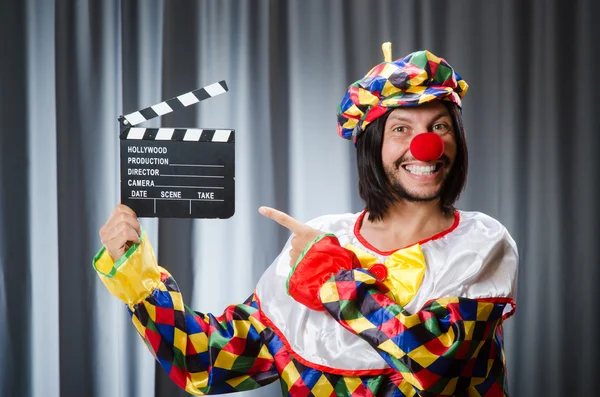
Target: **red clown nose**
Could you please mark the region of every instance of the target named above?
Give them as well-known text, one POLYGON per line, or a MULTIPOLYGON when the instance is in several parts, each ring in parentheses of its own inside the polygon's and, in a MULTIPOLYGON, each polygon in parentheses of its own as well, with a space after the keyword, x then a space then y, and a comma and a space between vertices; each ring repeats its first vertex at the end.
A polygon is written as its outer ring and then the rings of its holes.
POLYGON ((410 145, 410 151, 415 159, 425 162, 438 160, 444 152, 444 144, 442 138, 437 134, 433 132, 425 132, 427 133, 422 133, 414 137, 410 145))

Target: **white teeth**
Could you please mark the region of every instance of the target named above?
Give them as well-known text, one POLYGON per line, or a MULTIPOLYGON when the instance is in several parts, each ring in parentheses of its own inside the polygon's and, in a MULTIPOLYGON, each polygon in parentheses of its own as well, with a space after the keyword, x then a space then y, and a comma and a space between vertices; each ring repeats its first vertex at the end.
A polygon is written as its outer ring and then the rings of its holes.
POLYGON ((435 165, 428 166, 408 165, 404 167, 404 168, 410 172, 410 173, 418 175, 429 175, 434 173, 436 169, 435 165))

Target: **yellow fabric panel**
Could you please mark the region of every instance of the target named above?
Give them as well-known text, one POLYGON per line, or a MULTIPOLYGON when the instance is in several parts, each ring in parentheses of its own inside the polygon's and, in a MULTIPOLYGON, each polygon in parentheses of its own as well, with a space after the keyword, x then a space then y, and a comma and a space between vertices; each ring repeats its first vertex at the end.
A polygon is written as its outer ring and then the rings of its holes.
POLYGON ((387 340, 380 344, 377 348, 388 353, 392 356, 398 359, 400 359, 406 355, 405 352, 402 351, 399 346, 390 339, 387 339, 387 340))
POLYGON ((215 361, 214 362, 213 366, 223 369, 227 369, 231 370, 236 359, 240 356, 225 350, 220 350, 215 361))
POLYGON ((370 121, 364 120, 363 121, 361 125, 361 127, 364 131, 368 125, 369 123, 370 125, 370 121))
POLYGON ((349 109, 345 111, 346 114, 354 116, 361 116, 363 115, 363 111, 358 108, 354 103, 349 109))
POLYGON ((419 390, 423 390, 423 387, 421 383, 415 376, 412 372, 408 371, 406 372, 401 372, 401 373, 405 380, 413 386, 419 389, 419 390))
MULTIPOLYGON (((494 364, 495 360, 491 359, 488 359, 487 372, 489 374, 494 364)), ((504 361, 504 356, 503 358, 503 363, 504 361)), ((504 350, 503 351, 504 353, 504 350)))
POLYGON ((362 272, 354 272, 354 279, 359 282, 362 282, 372 284, 374 280, 373 281, 374 277, 373 275, 362 272))
POLYGON ((326 303, 335 302, 340 301, 339 296, 335 282, 326 282, 320 289, 319 293, 320 295, 321 302, 325 304, 326 303))
MULTIPOLYGON (((426 70, 422 70, 419 74, 410 79, 410 83, 413 87, 415 86, 419 86, 428 79, 428 74, 426 70)), ((425 88, 427 87, 423 87, 421 88, 425 88)))
POLYGON ((413 93, 420 94, 424 92, 427 87, 421 86, 410 86, 412 87, 408 87, 405 91, 409 93, 413 93))
POLYGON ((431 94, 423 94, 419 99, 419 104, 421 104, 429 102, 433 100, 437 99, 437 97, 431 94))
POLYGON ((145 335, 145 327, 144 327, 136 316, 132 316, 132 323, 133 323, 135 328, 141 336, 145 335))
POLYGON ((370 329, 376 328, 367 318, 360 316, 362 317, 360 317, 356 319, 350 319, 346 320, 346 323, 353 329, 355 333, 359 334, 365 330, 370 329))
POLYGON ((264 324, 262 322, 252 315, 250 318, 252 324, 258 333, 261 333, 267 326, 264 324))
POLYGON ((149 316, 150 320, 155 323, 156 321, 156 306, 146 301, 143 302, 143 303, 146 310, 149 316))
POLYGON ((446 333, 442 333, 439 337, 438 335, 438 339, 442 344, 442 345, 449 348, 455 341, 455 335, 454 330, 451 326, 446 333))
POLYGON ((432 353, 423 345, 422 345, 409 352, 408 355, 409 357, 423 367, 426 368, 428 367, 440 357, 432 353))
POLYGON ((397 319, 406 327, 410 329, 411 328, 416 325, 418 325, 422 323, 421 319, 416 314, 414 315, 406 315, 401 313, 396 316, 397 319))
MULTIPOLYGON (((185 308, 182 296, 179 292, 169 291, 169 294, 173 303, 173 309, 176 310, 180 311, 185 312, 185 308)), ((160 284, 164 285, 163 283, 160 284)))
POLYGON ((465 333, 464 340, 472 340, 473 335, 476 322, 471 320, 465 320, 463 321, 464 329, 465 333))
MULTIPOLYGON (((415 296, 422 282, 425 273, 426 265, 425 259, 419 243, 415 245, 396 251, 385 260, 383 264, 387 267, 388 275, 383 281, 393 295, 395 301, 402 306, 408 304, 415 296)), ((354 252, 361 264, 361 267, 368 270, 374 264, 379 262, 378 258, 363 250, 348 243, 345 248, 354 252)), ((357 281, 366 281, 367 276, 365 274, 365 279, 361 279, 361 274, 355 276, 357 281)))
POLYGON ((290 361, 286 366, 281 373, 281 377, 284 382, 288 385, 288 388, 291 388, 300 377, 300 375, 293 361, 290 361))
POLYGON ((140 243, 131 247, 125 256, 115 263, 105 249, 101 250, 94 260, 94 266, 101 280, 112 295, 113 295, 131 306, 135 305, 151 294, 153 290, 161 284, 160 279, 160 271, 156 261, 154 253, 149 241, 144 234, 140 243))
POLYGON ((342 127, 347 129, 352 128, 357 124, 357 120, 349 118, 343 125, 342 127))
MULTIPOLYGON (((401 89, 397 87, 390 83, 389 79, 384 85, 384 86, 381 92, 381 95, 385 97, 389 97, 389 96, 397 93, 402 91, 401 89)), ((383 101, 384 104, 387 101, 383 101)))
POLYGON ((188 338, 189 338, 196 352, 199 353, 206 352, 208 349, 208 340, 207 336, 204 332, 201 332, 193 334, 188 334, 188 338))
POLYGON ((226 383, 227 383, 234 388, 250 377, 249 375, 243 375, 227 380, 226 383))
POLYGON ((180 350, 183 355, 186 355, 187 347, 187 334, 183 331, 176 327, 174 327, 174 335, 173 346, 178 349, 180 350))
POLYGON ((114 263, 107 250, 106 251, 103 247, 100 251, 100 257, 95 259, 94 268, 95 266, 96 271, 101 272, 107 274, 111 272, 114 266, 114 263))
POLYGON ((370 91, 363 89, 358 88, 358 93, 359 103, 362 105, 376 106, 379 101, 379 98, 371 93, 370 91))
POLYGON ((350 244, 346 244, 345 248, 355 253, 361 264, 362 268, 367 269, 371 266, 376 263, 378 263, 378 259, 374 256, 350 244))
POLYGON ((480 320, 485 321, 489 318, 492 311, 494 307, 494 303, 490 302, 478 302, 477 313, 477 320, 480 320))
POLYGON ((397 96, 393 96, 382 101, 381 104, 382 106, 389 107, 399 104, 402 100, 402 97, 397 96))
POLYGON ((191 380, 190 378, 186 378, 186 385, 185 390, 189 393, 193 395, 206 395, 199 390, 206 388, 208 385, 208 381, 209 377, 207 371, 203 371, 196 373, 190 373, 191 380))
POLYGON ((310 391, 316 397, 330 397, 334 389, 330 382, 325 376, 326 375, 322 375, 317 382, 310 391))
MULTIPOLYGON (((437 96, 430 94, 422 94, 422 95, 419 99, 419 104, 421 104, 429 102, 433 100, 440 99, 446 99, 446 97, 441 98, 437 96)), ((447 92, 448 92, 448 96, 452 94, 456 95, 452 90, 451 88, 445 87, 443 88, 439 87, 437 88, 442 89, 447 92)))
POLYGON ((431 61, 436 64, 440 64, 441 63, 441 59, 435 55, 428 51, 425 51, 426 56, 429 61, 431 61))
POLYGON ((459 302, 459 298, 457 297, 446 297, 444 298, 436 299, 436 302, 441 306, 446 307, 451 304, 456 304, 459 302))
POLYGON ((263 344, 261 348, 257 357, 257 358, 261 358, 272 359, 273 357, 269 351, 268 348, 267 344, 263 344))
POLYGON ((404 380, 400 383, 399 390, 407 397, 412 397, 417 395, 415 389, 412 384, 405 380, 404 380))
POLYGON ((398 67, 398 66, 387 63, 389 64, 386 64, 379 74, 380 77, 384 77, 387 79, 395 72, 397 72, 399 68, 398 67))
POLYGON ((360 378, 356 377, 350 377, 346 376, 348 377, 344 377, 344 381, 350 393, 354 393, 354 392, 362 383, 360 378))
POLYGON ((403 306, 409 303, 415 296, 422 282, 425 272, 426 266, 425 259, 419 244, 397 251, 388 258, 384 263, 388 270, 388 275, 384 282, 393 293, 396 298, 398 303, 403 306))
POLYGON ((232 320, 232 323, 236 337, 238 337, 246 339, 249 330, 252 324, 248 321, 242 320, 232 320))

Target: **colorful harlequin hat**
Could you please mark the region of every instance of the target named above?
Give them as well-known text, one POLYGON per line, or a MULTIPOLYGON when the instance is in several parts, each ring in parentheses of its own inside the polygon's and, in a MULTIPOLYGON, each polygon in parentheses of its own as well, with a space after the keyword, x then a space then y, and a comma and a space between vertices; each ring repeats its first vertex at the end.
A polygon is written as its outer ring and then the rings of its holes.
POLYGON ((338 109, 338 134, 346 139, 352 139, 355 143, 360 135, 367 125, 385 113, 388 109, 404 106, 415 106, 438 99, 454 102, 460 107, 462 98, 468 90, 468 85, 443 58, 438 57, 426 50, 414 52, 399 60, 391 62, 391 43, 385 43, 381 46, 384 53, 384 62, 374 67, 361 79, 350 85, 338 109))

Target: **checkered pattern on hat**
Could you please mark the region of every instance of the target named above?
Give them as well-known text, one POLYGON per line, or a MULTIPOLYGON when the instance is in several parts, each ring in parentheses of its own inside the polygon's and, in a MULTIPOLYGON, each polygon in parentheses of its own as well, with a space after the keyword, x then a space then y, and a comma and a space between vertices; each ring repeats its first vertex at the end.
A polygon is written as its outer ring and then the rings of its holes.
POLYGON ((404 106, 415 106, 438 99, 454 102, 460 107, 462 98, 468 90, 468 85, 454 69, 443 59, 425 50, 412 53, 401 59, 391 62, 383 62, 373 68, 361 79, 350 85, 338 108, 338 132, 343 138, 357 140, 359 136, 369 124, 382 115, 389 109, 404 106))

